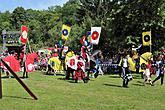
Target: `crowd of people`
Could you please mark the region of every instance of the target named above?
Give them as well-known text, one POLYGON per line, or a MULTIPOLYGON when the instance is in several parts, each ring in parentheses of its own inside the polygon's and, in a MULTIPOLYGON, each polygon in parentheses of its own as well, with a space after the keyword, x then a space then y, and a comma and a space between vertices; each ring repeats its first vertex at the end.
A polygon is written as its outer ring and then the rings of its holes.
MULTIPOLYGON (((64 73, 65 75, 65 79, 67 80, 71 79, 75 80, 76 84, 79 80, 83 80, 84 83, 87 83, 90 79, 90 74, 92 74, 92 76, 96 78, 99 74, 103 75, 105 71, 105 65, 103 64, 108 64, 111 68, 110 67, 111 70, 113 65, 117 71, 118 70, 116 73, 119 73, 119 75, 122 79, 122 86, 124 87, 128 87, 128 83, 133 79, 131 73, 135 72, 136 73, 140 73, 142 78, 144 79, 144 84, 148 81, 150 85, 154 85, 154 84, 157 80, 161 79, 161 85, 163 85, 164 72, 165 56, 165 51, 163 48, 160 53, 156 55, 151 54, 149 58, 145 58, 137 52, 140 50, 138 50, 140 46, 136 49, 133 47, 131 51, 128 49, 123 49, 118 52, 118 54, 113 55, 112 59, 107 59, 107 56, 103 56, 103 53, 99 50, 96 51, 92 50, 92 47, 90 43, 84 41, 80 52, 71 50, 71 49, 66 46, 60 46, 56 45, 53 48, 44 50, 44 51, 36 51, 37 57, 34 58, 33 65, 35 69, 36 70, 45 71, 47 75, 48 74, 53 74, 56 76, 57 73, 64 73), (151 78, 152 75, 156 75, 155 79, 151 78), (130 66, 135 66, 135 70, 131 69, 132 67, 130 66), (144 60, 144 62, 142 62, 142 64, 140 59, 144 60)), ((26 70, 25 63, 21 63, 23 62, 24 54, 20 52, 19 57, 16 52, 11 52, 13 53, 6 53, 2 56, 14 56, 20 63, 20 68, 23 68, 24 73, 26 73, 26 70)), ((9 75, 8 71, 6 75, 9 75)))

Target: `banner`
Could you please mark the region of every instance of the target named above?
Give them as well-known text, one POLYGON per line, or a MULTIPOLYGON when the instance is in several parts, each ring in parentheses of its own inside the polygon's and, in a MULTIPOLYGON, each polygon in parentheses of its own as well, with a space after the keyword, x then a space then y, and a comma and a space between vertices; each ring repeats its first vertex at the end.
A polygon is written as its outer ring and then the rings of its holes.
POLYGON ((26 65, 26 72, 33 72, 35 68, 34 67, 34 61, 30 59, 26 59, 25 63, 26 65))
POLYGON ((68 39, 71 28, 72 27, 66 26, 68 25, 63 25, 62 28, 62 38, 63 40, 67 40, 68 39))
POLYGON ((26 44, 27 40, 28 32, 28 28, 26 26, 22 26, 21 29, 21 34, 20 39, 21 43, 26 44))
POLYGON ((91 27, 91 42, 92 44, 96 44, 96 46, 99 42, 100 35, 101 31, 101 27, 91 27))
POLYGON ((67 63, 66 63, 68 67, 73 68, 71 69, 77 70, 77 66, 78 60, 75 55, 70 58, 69 59, 67 63))
POLYGON ((35 58, 37 58, 39 56, 35 53, 30 53, 32 54, 27 54, 25 63, 26 65, 26 72, 30 72, 34 71, 35 67, 34 69, 34 62, 35 58))
MULTIPOLYGON (((5 61, 8 65, 8 67, 9 65, 11 69, 15 72, 20 72, 20 64, 18 60, 14 58, 16 57, 12 56, 8 56, 4 58, 3 57, 3 61, 5 61)), ((3 69, 6 70, 8 69, 1 63, 2 64, 0 64, 3 69)))
POLYGON ((147 46, 151 45, 151 31, 146 31, 148 32, 143 32, 142 34, 142 38, 143 46, 147 46))

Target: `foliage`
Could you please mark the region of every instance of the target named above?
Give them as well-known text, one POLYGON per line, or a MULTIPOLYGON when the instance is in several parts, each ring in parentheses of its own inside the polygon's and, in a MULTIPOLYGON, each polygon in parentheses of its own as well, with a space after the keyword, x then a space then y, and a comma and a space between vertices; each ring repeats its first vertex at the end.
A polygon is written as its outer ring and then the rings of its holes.
MULTIPOLYGON (((8 31, 12 30, 13 31, 19 31, 22 25, 27 25, 29 28, 29 40, 31 45, 36 45, 35 47, 37 48, 54 46, 54 43, 58 42, 61 38, 61 34, 62 24, 66 24, 72 27, 70 35, 70 39, 65 44, 73 43, 69 47, 78 49, 80 46, 79 39, 83 36, 90 30, 92 26, 98 26, 102 27, 102 30, 99 45, 93 48, 100 49, 110 51, 117 51, 121 47, 128 47, 130 42, 128 42, 127 37, 132 42, 136 43, 137 46, 142 42, 141 37, 141 32, 146 31, 152 30, 152 45, 153 51, 165 45, 164 39, 165 37, 165 3, 164 5, 165 0, 152 0, 148 1, 142 0, 70 0, 62 6, 54 6, 48 7, 48 10, 37 10, 27 9, 27 10, 22 7, 18 7, 12 12, 7 11, 0 14, 0 33, 4 29, 8 31)), ((2 43, 2 37, 0 40, 2 43)))

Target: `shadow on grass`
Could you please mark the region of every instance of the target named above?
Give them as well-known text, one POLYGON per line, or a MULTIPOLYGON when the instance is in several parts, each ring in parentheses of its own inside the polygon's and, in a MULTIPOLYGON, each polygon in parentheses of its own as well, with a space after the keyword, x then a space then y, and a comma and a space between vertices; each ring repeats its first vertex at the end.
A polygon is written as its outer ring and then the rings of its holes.
POLYGON ((131 85, 140 86, 144 86, 144 84, 133 84, 131 85))
MULTIPOLYGON (((43 75, 49 76, 53 76, 55 74, 51 73, 48 74, 44 73, 43 73, 43 75)), ((66 76, 63 74, 58 73, 55 75, 60 76, 66 76)))
POLYGON ((144 82, 138 81, 136 81, 138 82, 131 85, 140 86, 144 86, 144 82))
POLYGON ((0 78, 4 79, 15 78, 14 76, 9 76, 11 77, 7 76, 3 76, 0 78))
POLYGON ((70 79, 62 78, 58 78, 58 80, 62 80, 70 83, 75 83, 75 80, 71 78, 70 79))
POLYGON ((34 100, 31 98, 26 98, 15 96, 2 96, 4 97, 17 99, 23 99, 30 100, 34 100))
POLYGON ((111 75, 108 77, 113 78, 120 78, 120 76, 115 75, 111 75))
POLYGON ((78 84, 74 82, 76 81, 72 80, 67 80, 67 82, 71 83, 78 84))
POLYGON ((134 75, 133 73, 133 79, 142 79, 140 74, 139 74, 134 75))
POLYGON ((106 86, 116 87, 120 87, 121 88, 123 86, 112 84, 102 84, 106 86))

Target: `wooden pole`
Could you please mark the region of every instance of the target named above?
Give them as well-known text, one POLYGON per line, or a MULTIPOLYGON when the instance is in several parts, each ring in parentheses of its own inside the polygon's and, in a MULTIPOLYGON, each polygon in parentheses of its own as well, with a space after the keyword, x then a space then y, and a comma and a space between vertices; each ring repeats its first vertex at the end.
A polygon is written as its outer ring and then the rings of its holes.
POLYGON ((16 79, 22 86, 29 94, 33 99, 37 100, 38 99, 32 92, 31 90, 30 92, 30 90, 26 84, 22 81, 10 67, 1 59, 1 60, 4 65, 9 71, 16 79))
POLYGON ((31 47, 28 39, 27 38, 28 47, 30 51, 31 54, 32 52, 31 47))
POLYGON ((150 51, 152 54, 152 39, 151 28, 150 29, 150 35, 151 33, 150 38, 150 51))
MULTIPOLYGON (((0 99, 2 99, 2 83, 1 76, 1 72, 2 70, 0 66, 0 99)), ((0 62, 1 62, 1 61, 0 60, 0 62)))

